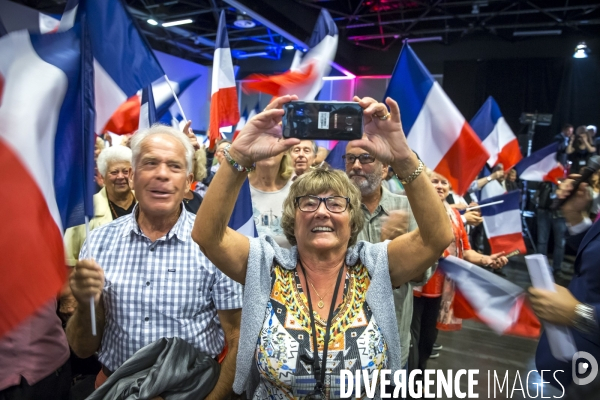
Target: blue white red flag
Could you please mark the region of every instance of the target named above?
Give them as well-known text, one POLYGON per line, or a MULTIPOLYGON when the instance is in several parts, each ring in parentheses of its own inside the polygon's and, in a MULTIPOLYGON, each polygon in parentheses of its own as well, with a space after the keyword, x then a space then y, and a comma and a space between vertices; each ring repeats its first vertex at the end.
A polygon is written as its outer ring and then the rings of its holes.
MULTIPOLYGON (((141 95, 141 91, 132 96, 117 108, 103 130, 118 134, 126 134, 133 133, 137 130, 140 117, 141 95)), ((181 80, 180 82, 170 80, 173 91, 172 92, 166 80, 162 78, 152 84, 152 90, 155 102, 156 118, 160 120, 168 112, 170 107, 175 103, 175 98, 173 92, 178 96, 192 84, 200 75, 181 80)), ((172 115, 166 118, 167 125, 171 123, 172 115)))
POLYGON ((139 114, 139 118, 138 129, 143 129, 148 128, 156 122, 157 118, 152 86, 150 85, 142 90, 140 111, 139 114))
POLYGON ((238 197, 228 224, 229 227, 246 236, 251 237, 257 237, 258 235, 254 221, 251 194, 248 178, 246 179, 239 192, 238 197))
POLYGON ((81 42, 78 32, 72 31, 50 35, 35 35, 22 30, 0 37, 0 144, 0 216, 3 226, 0 232, 0 269, 2 276, 0 287, 0 304, 4 305, 0 318, 0 337, 58 294, 66 278, 66 273, 62 235, 65 228, 84 223, 84 216, 92 214, 93 157, 94 137, 91 125, 94 110, 86 107, 93 100, 93 86, 86 84, 93 78, 81 72, 91 70, 91 57, 82 57, 81 42))
POLYGON ((463 196, 490 156, 471 127, 416 55, 408 44, 404 44, 384 97, 390 97, 399 103, 402 124, 410 148, 419 154, 425 165, 449 179, 455 193, 463 196))
POLYGON ((454 301, 454 315, 458 318, 466 319, 475 318, 486 324, 498 334, 508 334, 535 338, 539 337, 541 326, 535 315, 526 301, 526 294, 522 288, 504 279, 493 273, 454 256, 450 256, 439 260, 438 268, 449 278, 453 280, 456 286, 456 291, 454 301))
POLYGON ((490 198, 480 202, 482 206, 496 201, 503 200, 502 203, 480 208, 481 214, 483 218, 484 227, 491 246, 492 253, 498 253, 503 251, 507 254, 517 250, 522 254, 526 254, 526 247, 523 239, 520 206, 520 191, 513 191, 502 195, 490 198))
POLYGON ((484 146, 490 155, 490 157, 487 161, 488 167, 493 167, 498 164, 502 164, 505 171, 510 169, 519 162, 522 158, 517 139, 510 127, 504 118, 496 101, 490 96, 482 106, 470 122, 470 125, 481 140, 484 146))
POLYGON ((323 86, 322 78, 328 75, 331 69, 331 65, 336 55, 339 34, 336 24, 327 10, 322 8, 308 45, 309 49, 307 53, 297 50, 290 69, 282 74, 270 76, 255 74, 246 77, 250 81, 244 84, 244 89, 270 94, 274 96, 280 96, 288 94, 297 94, 300 100, 314 100, 323 86))
POLYGON ((346 154, 346 148, 348 144, 348 141, 338 141, 331 151, 329 153, 325 160, 325 162, 329 164, 332 168, 341 170, 345 172, 345 163, 342 156, 346 154))
POLYGON ((94 76, 96 123, 95 129, 97 133, 103 132, 105 126, 117 108, 130 97, 135 95, 141 89, 164 75, 163 69, 137 28, 134 21, 121 0, 71 0, 61 22, 61 30, 70 28, 71 23, 80 21, 82 15, 89 15, 88 23, 92 54, 94 59, 94 76), (74 12, 76 17, 72 18, 74 12))
POLYGON ((213 62, 212 85, 210 113, 209 136, 209 148, 213 148, 216 142, 221 139, 220 128, 237 124, 240 118, 235 78, 229 42, 226 27, 225 13, 223 10, 220 16, 213 62))
POLYGON ((558 180, 564 176, 563 166, 558 162, 556 156, 558 149, 558 143, 554 143, 535 152, 517 164, 515 168, 520 179, 531 181, 549 181, 558 184, 558 180))
POLYGON ((34 34, 43 33, 53 33, 58 31, 60 21, 52 16, 42 13, 34 9, 17 3, 12 1, 4 0, 0 0, 0 22, 4 25, 7 32, 11 32, 24 29, 34 34))
POLYGON ((247 108, 245 108, 235 128, 233 135, 232 140, 235 140, 240 131, 243 129, 249 118, 247 108))

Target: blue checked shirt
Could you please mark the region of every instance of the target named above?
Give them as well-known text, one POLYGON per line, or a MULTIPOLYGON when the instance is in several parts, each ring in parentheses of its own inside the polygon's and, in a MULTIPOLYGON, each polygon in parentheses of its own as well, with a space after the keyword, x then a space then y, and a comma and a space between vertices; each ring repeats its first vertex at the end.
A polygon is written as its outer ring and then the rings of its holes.
POLYGON ((92 258, 105 270, 105 285, 103 294, 106 322, 99 353, 99 361, 111 371, 115 370, 141 348, 163 337, 180 337, 214 358, 222 351, 224 344, 224 334, 219 324, 217 311, 242 308, 242 286, 228 278, 207 259, 190 236, 195 218, 183 208, 179 219, 168 234, 152 243, 141 231, 135 219, 137 204, 133 212, 91 232, 81 250, 80 259, 87 258, 87 246, 91 247, 92 258))

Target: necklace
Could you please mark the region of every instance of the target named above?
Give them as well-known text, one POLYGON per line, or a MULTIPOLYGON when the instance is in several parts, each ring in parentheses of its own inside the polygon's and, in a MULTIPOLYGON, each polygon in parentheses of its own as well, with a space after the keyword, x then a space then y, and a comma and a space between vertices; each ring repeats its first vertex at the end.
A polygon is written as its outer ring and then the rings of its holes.
POLYGON ((317 304, 317 305, 321 310, 324 306, 323 297, 320 296, 317 291, 313 284, 309 280, 309 283, 319 298, 320 300, 317 304))
MULTIPOLYGON (((109 206, 113 215, 113 220, 118 218, 119 217, 116 211, 113 206, 113 203, 109 198, 108 203, 109 201, 109 206)), ((128 207, 122 209, 126 210, 130 207, 135 200, 135 198, 131 192, 130 194, 132 199, 128 207)))

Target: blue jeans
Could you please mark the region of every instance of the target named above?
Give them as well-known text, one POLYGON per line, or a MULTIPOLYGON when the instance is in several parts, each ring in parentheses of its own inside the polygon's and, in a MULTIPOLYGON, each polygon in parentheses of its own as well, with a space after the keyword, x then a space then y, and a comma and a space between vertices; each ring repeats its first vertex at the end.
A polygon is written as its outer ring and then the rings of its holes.
POLYGON ((564 257, 566 227, 566 223, 564 217, 556 217, 554 212, 549 210, 537 209, 537 251, 541 254, 547 255, 548 243, 550 235, 550 229, 552 228, 554 239, 553 264, 553 271, 558 273, 561 269, 561 264, 564 257))

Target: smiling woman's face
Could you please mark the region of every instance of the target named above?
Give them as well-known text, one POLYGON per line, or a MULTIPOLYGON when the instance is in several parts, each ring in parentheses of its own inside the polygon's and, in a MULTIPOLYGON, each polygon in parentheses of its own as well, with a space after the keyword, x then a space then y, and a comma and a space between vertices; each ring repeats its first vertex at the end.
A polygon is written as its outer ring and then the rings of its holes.
POLYGON ((447 197, 449 193, 450 187, 448 180, 443 176, 433 172, 431 175, 430 179, 433 186, 441 200, 443 200, 447 197))
MULTIPOLYGON (((296 207, 294 230, 294 234, 299 248, 310 250, 326 250, 347 247, 351 233, 349 206, 342 213, 335 213, 328 210, 322 201, 317 210, 312 212, 305 212, 296 207)), ((326 197, 340 195, 331 191, 317 194, 316 196, 325 198, 326 197)))

